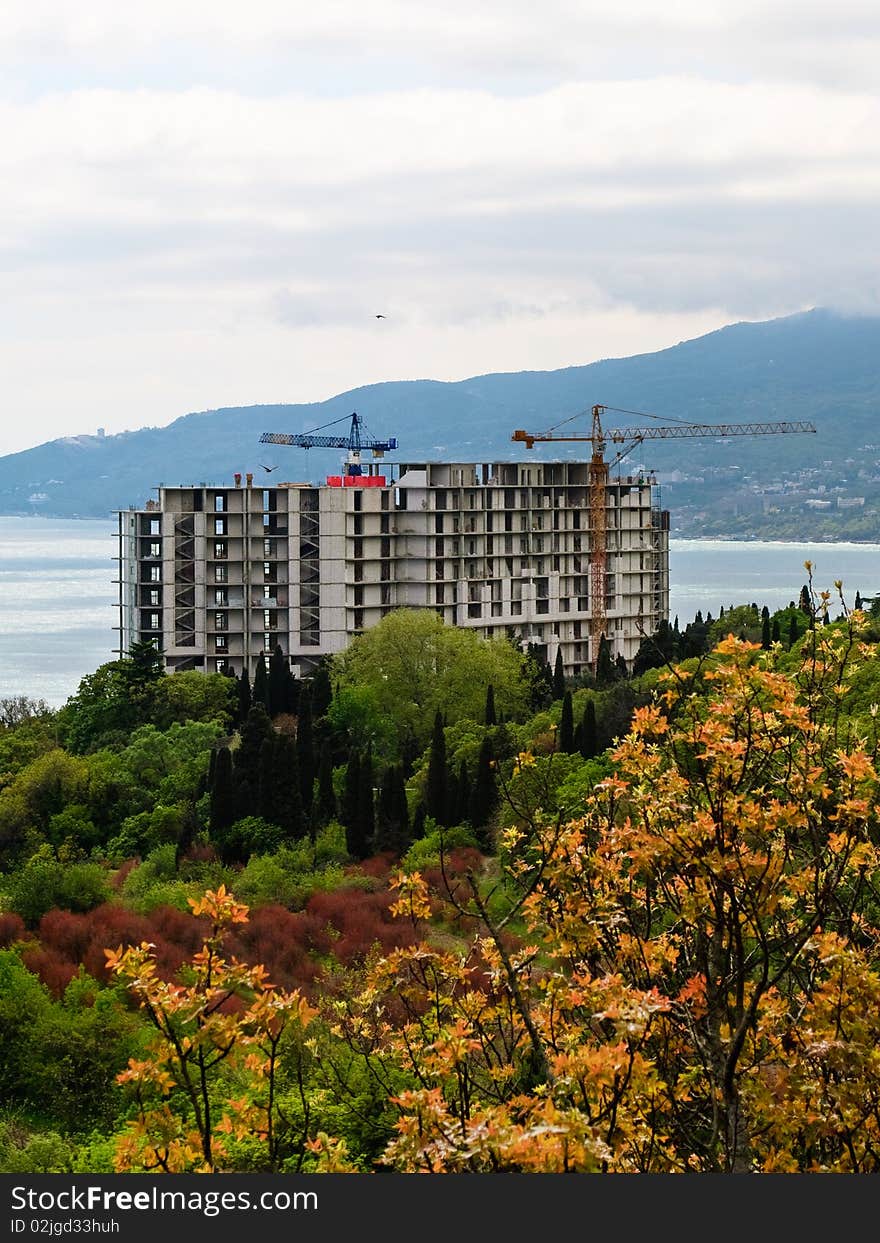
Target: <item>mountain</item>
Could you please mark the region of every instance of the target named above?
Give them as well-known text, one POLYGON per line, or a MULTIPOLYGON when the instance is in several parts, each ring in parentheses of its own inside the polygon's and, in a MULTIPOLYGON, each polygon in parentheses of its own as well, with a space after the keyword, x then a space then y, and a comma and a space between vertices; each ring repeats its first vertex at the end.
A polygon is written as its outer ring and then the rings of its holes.
MULTIPOLYGON (((397 437, 399 448, 389 459, 414 461, 424 458, 463 460, 567 458, 587 453, 588 444, 567 442, 538 445, 531 451, 509 439, 516 427, 539 432, 599 403, 611 408, 697 422, 811 420, 819 434, 650 441, 628 455, 626 466, 657 470, 676 534, 768 535, 877 539, 880 529, 880 317, 854 317, 819 309, 769 321, 739 323, 661 351, 551 371, 490 374, 449 383, 426 380, 389 382, 360 387, 319 403, 248 406, 187 414, 167 426, 105 436, 70 436, 0 458, 0 514, 100 517, 130 505, 141 506, 159 483, 231 482, 234 471, 253 471, 256 483, 269 479, 260 462, 279 466, 271 480, 316 480, 338 471, 342 452, 259 445, 264 431, 299 432, 342 419, 334 433, 347 434, 347 417, 356 409, 374 437, 397 437)), ((643 415, 608 411, 605 427, 651 424, 643 415)), ((569 423, 568 431, 589 431, 587 417, 569 423)))

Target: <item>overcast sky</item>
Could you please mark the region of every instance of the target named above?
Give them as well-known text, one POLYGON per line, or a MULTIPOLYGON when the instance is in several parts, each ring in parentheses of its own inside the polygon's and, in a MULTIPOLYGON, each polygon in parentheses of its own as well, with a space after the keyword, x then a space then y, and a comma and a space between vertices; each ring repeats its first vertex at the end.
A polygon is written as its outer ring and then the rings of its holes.
POLYGON ((819 305, 874 312, 878 309, 880 158, 880 9, 875 0, 664 0, 336 0, 154 0, 141 7, 119 0, 1 0, 0 9, 0 371, 3 381, 0 454, 69 434, 166 424, 183 413, 226 405, 319 400, 356 385, 387 379, 459 379, 486 372, 554 368, 658 349, 735 321, 765 319, 819 305))

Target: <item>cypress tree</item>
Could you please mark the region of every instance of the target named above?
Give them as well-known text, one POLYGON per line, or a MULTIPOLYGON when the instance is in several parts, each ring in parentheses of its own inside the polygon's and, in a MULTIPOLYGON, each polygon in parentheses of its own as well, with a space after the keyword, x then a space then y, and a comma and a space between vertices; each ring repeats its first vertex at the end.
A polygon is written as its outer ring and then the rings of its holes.
POLYGON ((854 607, 855 610, 862 610, 864 606, 862 598, 858 589, 855 596, 854 607))
POLYGON ((359 770, 358 795, 358 813, 356 834, 353 842, 355 858, 364 859, 370 855, 375 834, 374 775, 371 746, 368 744, 366 751, 362 757, 359 770))
POLYGON ((788 647, 791 648, 798 639, 798 629, 795 610, 790 613, 788 637, 788 647))
POLYGON ((565 692, 565 681, 561 645, 557 650, 554 667, 553 676, 552 692, 554 700, 562 698, 565 692))
POLYGON ((409 844, 410 820, 404 773, 402 766, 396 766, 394 780, 394 809, 396 820, 400 827, 401 837, 404 844, 409 844))
POLYGON ((349 755, 346 770, 342 806, 340 810, 340 817, 346 829, 346 846, 349 854, 357 858, 355 847, 357 843, 358 827, 358 801, 360 789, 360 753, 356 750, 352 750, 349 755))
POLYGON ((597 723, 594 700, 588 699, 581 725, 581 739, 580 748, 582 756, 587 759, 595 757, 599 752, 597 723))
POLYGON ((780 624, 778 617, 774 617, 772 621, 771 634, 771 643, 781 642, 780 624))
MULTIPOLYGON (((240 742, 232 762, 232 774, 236 788, 249 787, 251 792, 259 787, 260 777, 260 749, 265 738, 270 737, 272 732, 272 723, 268 718, 265 707, 260 704, 253 704, 241 729, 240 742)), ((254 806, 251 793, 241 793, 239 800, 239 815, 254 815, 254 806)))
POLYGON ((280 826, 287 840, 298 840, 305 836, 307 820, 304 810, 301 793, 296 742, 291 737, 279 734, 274 737, 273 756, 274 771, 272 816, 266 817, 280 826))
POLYGON ((312 711, 310 695, 306 688, 300 696, 296 743, 302 804, 307 811, 311 809, 313 798, 314 782, 316 774, 316 763, 312 723, 312 711))
POLYGON ((335 818, 337 810, 332 778, 333 771, 332 756, 329 747, 324 747, 321 751, 318 778, 318 790, 317 819, 320 824, 325 824, 335 818))
POLYGON ((570 754, 575 750, 572 699, 572 692, 568 689, 563 696, 559 735, 559 751, 570 754))
POLYGON ((238 728, 245 721, 252 705, 251 686, 246 663, 242 667, 241 675, 237 678, 237 699, 236 722, 238 728))
POLYGON ((617 672, 611 656, 610 642, 603 633, 600 640, 597 658, 595 678, 597 686, 608 686, 616 680, 617 672))
POLYGON ((313 718, 318 720, 325 716, 332 700, 332 687, 326 663, 322 661, 318 665, 311 679, 310 690, 313 718))
POLYGON ((276 761, 275 740, 273 736, 266 736, 261 743, 259 757, 256 810, 258 815, 268 822, 277 823, 275 812, 276 799, 275 784, 275 765, 276 761))
POLYGON ((765 605, 762 615, 761 644, 763 650, 769 650, 771 643, 771 628, 769 611, 765 605))
POLYGON ((487 687, 484 717, 484 722, 487 727, 491 727, 497 724, 494 696, 494 689, 491 682, 487 687))
POLYGON ((408 844, 409 822, 404 783, 400 767, 392 764, 384 770, 380 784, 376 811, 375 850, 391 850, 396 854, 402 853, 408 844))
POLYGON ((812 616, 812 605, 808 583, 803 585, 800 592, 798 603, 798 608, 808 616, 812 616))
POLYGON ((446 827, 448 823, 449 803, 449 777, 447 765, 445 740, 442 717, 439 710, 435 716, 428 767, 426 795, 426 812, 440 825, 446 827))
POLYGON ((252 706, 258 704, 268 711, 269 707, 269 697, 268 674, 264 655, 262 652, 257 660, 251 692, 251 698, 252 706))
POLYGON ((457 779, 454 786, 453 806, 449 817, 451 824, 461 824, 470 819, 471 786, 466 761, 462 758, 457 779))
POLYGON ((412 837, 414 841, 423 838, 425 833, 426 808, 424 802, 420 801, 417 806, 413 817, 412 828, 412 837))
POLYGON ((280 644, 276 644, 269 661, 267 703, 269 714, 273 717, 290 710, 290 697, 288 691, 288 682, 290 675, 289 666, 280 644))
POLYGON ((232 756, 228 747, 222 747, 217 750, 210 793, 210 802, 209 809, 211 832, 219 837, 229 828, 236 818, 236 804, 232 756))
POLYGON ((299 716, 303 684, 292 672, 287 661, 285 661, 285 668, 282 699, 283 705, 283 711, 292 715, 299 716))
POLYGON ((625 658, 622 653, 618 653, 616 657, 615 663, 618 675, 622 679, 626 679, 628 676, 628 670, 625 658))
POLYGON ((471 799, 470 817, 473 827, 477 830, 481 848, 485 849, 488 844, 488 834, 479 831, 486 828, 497 803, 498 796, 496 776, 490 739, 486 736, 482 742, 478 758, 473 791, 471 799))

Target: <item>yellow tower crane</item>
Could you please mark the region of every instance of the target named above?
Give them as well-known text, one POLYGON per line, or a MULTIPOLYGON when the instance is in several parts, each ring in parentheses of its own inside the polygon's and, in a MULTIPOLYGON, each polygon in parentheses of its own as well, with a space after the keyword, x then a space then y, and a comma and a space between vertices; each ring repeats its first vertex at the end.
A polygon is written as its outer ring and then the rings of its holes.
MULTIPOLYGON (((703 424, 673 419, 670 426, 620 427, 605 432, 600 418, 606 411, 655 419, 659 416, 602 405, 593 405, 591 431, 582 433, 559 432, 552 428, 538 434, 515 429, 511 437, 513 441, 522 442, 530 449, 538 442, 582 441, 591 442, 592 451, 589 468, 591 658, 595 669, 602 637, 606 634, 606 493, 610 466, 614 466, 645 440, 671 438, 702 437, 726 438, 732 436, 773 434, 816 433, 813 423, 801 421, 757 422, 734 424, 703 424), (624 445, 610 464, 605 459, 606 444, 624 445)), ((576 415, 555 426, 560 427, 582 415, 576 415)))

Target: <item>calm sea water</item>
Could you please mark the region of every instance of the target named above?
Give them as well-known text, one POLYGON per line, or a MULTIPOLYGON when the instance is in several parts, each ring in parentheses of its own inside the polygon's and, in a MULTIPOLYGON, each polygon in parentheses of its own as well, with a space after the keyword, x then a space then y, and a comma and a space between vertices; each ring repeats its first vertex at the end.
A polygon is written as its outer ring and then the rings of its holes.
MULTIPOLYGON (((72 520, 0 517, 0 696, 22 694, 43 698, 53 706, 60 706, 76 690, 82 676, 115 657, 117 613, 115 522, 104 520, 72 520)), ((834 579, 842 579, 847 602, 852 603, 857 589, 864 597, 880 593, 880 544, 803 544, 677 540, 670 547, 670 615, 684 625, 699 610, 717 617, 721 608, 752 601, 775 609, 797 599, 806 575, 804 560, 812 560, 815 587, 831 589, 834 579)))

